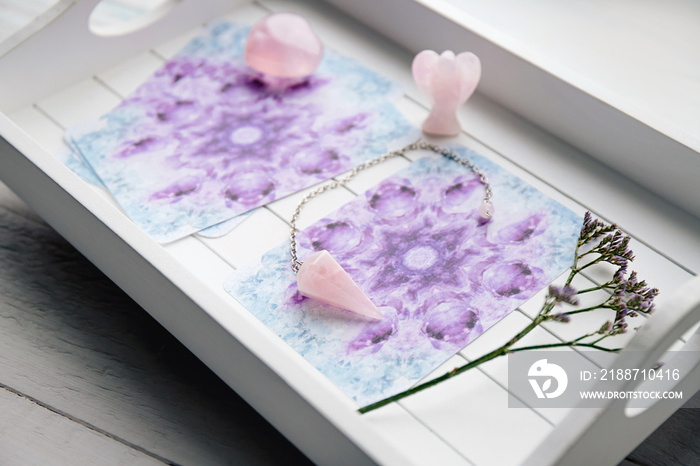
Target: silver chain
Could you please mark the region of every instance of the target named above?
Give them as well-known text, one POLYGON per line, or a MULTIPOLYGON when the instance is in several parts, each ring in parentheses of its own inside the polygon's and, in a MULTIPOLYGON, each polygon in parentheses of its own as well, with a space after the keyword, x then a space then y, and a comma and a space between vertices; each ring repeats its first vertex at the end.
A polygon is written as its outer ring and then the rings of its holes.
POLYGON ((349 173, 340 179, 332 181, 315 189, 302 198, 295 210, 290 222, 291 228, 290 233, 292 265, 292 269, 296 274, 303 263, 298 260, 297 251, 296 233, 298 232, 296 224, 301 212, 302 207, 311 199, 327 191, 343 186, 363 170, 370 168, 392 158, 405 155, 406 152, 418 150, 429 150, 447 157, 467 167, 472 172, 479 177, 480 182, 484 185, 485 189, 484 203, 490 201, 493 193, 489 182, 484 172, 474 165, 469 159, 462 157, 453 151, 425 141, 417 141, 397 150, 389 152, 381 156, 363 163, 357 166, 349 173))

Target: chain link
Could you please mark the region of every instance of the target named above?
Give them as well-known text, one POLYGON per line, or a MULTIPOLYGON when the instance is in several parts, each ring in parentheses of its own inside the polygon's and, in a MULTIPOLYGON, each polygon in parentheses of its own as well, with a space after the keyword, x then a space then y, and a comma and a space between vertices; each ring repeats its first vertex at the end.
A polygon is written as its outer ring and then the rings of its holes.
POLYGON ((303 263, 298 259, 297 250, 296 234, 298 231, 296 224, 301 212, 302 207, 310 200, 319 195, 327 191, 343 186, 364 170, 372 167, 392 158, 405 155, 406 152, 418 150, 429 150, 438 154, 445 156, 466 167, 477 176, 485 188, 484 202, 489 202, 493 194, 491 186, 484 172, 474 165, 469 159, 462 157, 453 151, 435 144, 424 141, 417 141, 397 150, 389 152, 381 156, 363 163, 357 166, 346 175, 338 180, 334 180, 313 190, 301 199, 294 212, 290 222, 291 227, 290 231, 292 266, 292 269, 296 274, 303 263))

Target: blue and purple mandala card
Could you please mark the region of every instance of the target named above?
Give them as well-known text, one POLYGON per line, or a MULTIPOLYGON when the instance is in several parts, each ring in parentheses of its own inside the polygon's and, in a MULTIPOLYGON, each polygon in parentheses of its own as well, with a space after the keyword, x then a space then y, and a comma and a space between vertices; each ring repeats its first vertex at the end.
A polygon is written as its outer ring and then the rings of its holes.
POLYGON ((486 172, 493 187, 496 213, 491 222, 480 224, 478 210, 484 195, 484 187, 468 169, 446 159, 423 158, 298 234, 301 261, 315 251, 327 249, 384 314, 380 322, 361 320, 351 313, 301 296, 297 291, 288 243, 267 252, 261 259, 236 271, 225 283, 225 289, 261 321, 359 404, 365 405, 409 388, 557 277, 570 265, 583 218, 487 159, 463 147, 456 150, 486 172))
POLYGON ((224 22, 212 26, 190 43, 112 111, 97 120, 76 126, 66 131, 65 140, 89 165, 131 219, 159 242, 168 242, 221 222, 344 172, 360 163, 416 139, 419 135, 391 102, 400 95, 399 86, 352 60, 326 49, 318 70, 305 81, 282 90, 269 88, 243 60, 243 49, 249 28, 224 22))

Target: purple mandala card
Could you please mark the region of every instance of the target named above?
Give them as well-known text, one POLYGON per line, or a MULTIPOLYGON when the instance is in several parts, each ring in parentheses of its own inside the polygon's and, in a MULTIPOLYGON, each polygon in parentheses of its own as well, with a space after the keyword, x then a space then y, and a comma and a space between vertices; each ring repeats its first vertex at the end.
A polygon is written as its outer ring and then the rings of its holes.
POLYGON ((571 265, 582 218, 517 177, 487 159, 462 147, 455 149, 485 171, 493 187, 496 215, 489 223, 479 224, 478 210, 484 195, 483 185, 463 167, 447 159, 423 158, 299 234, 300 260, 322 248, 329 251, 384 314, 378 323, 362 320, 351 313, 298 295, 288 243, 267 252, 261 259, 235 272, 226 282, 224 288, 274 332, 362 406, 409 388, 549 283, 571 265))
POLYGON ((97 120, 79 125, 66 131, 66 141, 85 160, 133 221, 160 242, 168 242, 214 225, 339 174, 364 161, 416 139, 418 134, 391 102, 400 94, 399 86, 354 61, 327 49, 317 71, 308 79, 283 91, 269 89, 243 60, 243 48, 249 28, 223 22, 212 26, 190 43, 112 111, 97 120))

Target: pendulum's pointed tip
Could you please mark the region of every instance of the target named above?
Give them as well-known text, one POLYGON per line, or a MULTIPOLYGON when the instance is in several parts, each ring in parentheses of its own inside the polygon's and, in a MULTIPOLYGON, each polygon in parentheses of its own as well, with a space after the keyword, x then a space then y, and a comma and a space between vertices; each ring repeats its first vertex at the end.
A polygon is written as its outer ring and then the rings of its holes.
POLYGON ((383 314, 381 312, 371 301, 363 292, 363 296, 367 299, 365 302, 359 302, 351 309, 346 307, 340 306, 342 307, 356 313, 367 317, 376 320, 380 320, 383 318, 383 314))
POLYGON ((363 314, 364 315, 371 318, 375 320, 382 320, 383 316, 382 312, 372 303, 370 308, 369 306, 363 314))
POLYGON ((297 274, 298 291, 304 296, 315 299, 321 302, 339 307, 376 320, 382 320, 382 313, 362 291, 359 287, 328 251, 324 250, 312 254, 304 261, 297 274))

